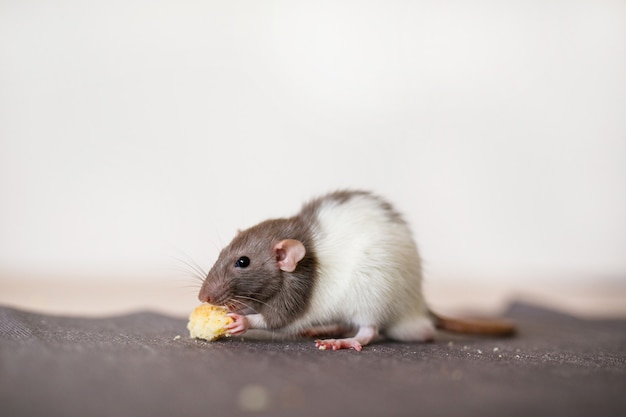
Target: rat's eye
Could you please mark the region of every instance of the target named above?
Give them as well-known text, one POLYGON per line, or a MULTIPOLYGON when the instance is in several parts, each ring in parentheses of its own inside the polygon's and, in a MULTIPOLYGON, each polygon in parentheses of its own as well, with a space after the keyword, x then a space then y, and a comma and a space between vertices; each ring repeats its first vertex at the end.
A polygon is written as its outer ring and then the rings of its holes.
POLYGON ((250 260, 248 257, 244 256, 241 256, 235 263, 235 267, 240 268, 245 268, 249 266, 250 264, 250 260))

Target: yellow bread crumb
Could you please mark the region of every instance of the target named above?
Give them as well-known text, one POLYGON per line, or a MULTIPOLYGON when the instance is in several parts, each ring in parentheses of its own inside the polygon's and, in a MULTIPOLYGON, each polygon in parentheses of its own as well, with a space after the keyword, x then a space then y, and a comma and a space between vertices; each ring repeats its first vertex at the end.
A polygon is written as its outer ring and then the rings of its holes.
POLYGON ((187 327, 190 333, 190 337, 202 339, 210 341, 214 341, 224 336, 228 336, 225 326, 235 321, 226 315, 228 311, 226 308, 205 303, 194 309, 190 315, 187 327))

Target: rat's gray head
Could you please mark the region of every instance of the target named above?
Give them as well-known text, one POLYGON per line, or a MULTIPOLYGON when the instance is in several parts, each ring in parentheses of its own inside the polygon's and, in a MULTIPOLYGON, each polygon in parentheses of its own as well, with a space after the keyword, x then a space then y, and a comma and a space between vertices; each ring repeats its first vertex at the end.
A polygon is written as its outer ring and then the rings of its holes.
POLYGON ((199 294, 200 301, 218 305, 224 305, 234 312, 243 312, 249 310, 257 311, 273 296, 280 290, 283 284, 283 272, 293 272, 299 262, 304 256, 306 252, 304 246, 300 241, 284 237, 281 233, 284 228, 281 220, 270 220, 239 233, 228 246, 221 251, 218 259, 207 275, 199 294))

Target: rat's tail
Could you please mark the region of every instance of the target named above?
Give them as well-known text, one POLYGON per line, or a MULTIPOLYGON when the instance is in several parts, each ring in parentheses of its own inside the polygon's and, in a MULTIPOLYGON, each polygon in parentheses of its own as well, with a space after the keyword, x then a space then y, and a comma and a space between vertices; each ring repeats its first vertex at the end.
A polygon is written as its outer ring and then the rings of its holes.
POLYGON ((444 317, 434 313, 431 310, 430 314, 436 327, 439 329, 459 333, 482 335, 491 336, 506 337, 514 335, 517 330, 513 322, 503 319, 490 319, 486 318, 474 319, 461 319, 444 317))

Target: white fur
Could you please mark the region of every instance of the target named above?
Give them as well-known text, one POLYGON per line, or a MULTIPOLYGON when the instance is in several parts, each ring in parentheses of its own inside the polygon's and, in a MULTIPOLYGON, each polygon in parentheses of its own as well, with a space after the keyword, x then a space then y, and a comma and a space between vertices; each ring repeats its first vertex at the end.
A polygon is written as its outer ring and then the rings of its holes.
POLYGON ((343 203, 330 200, 323 203, 318 212, 319 228, 314 231, 315 252, 318 259, 318 274, 309 307, 306 314, 288 327, 296 331, 313 326, 334 323, 346 323, 358 326, 374 326, 394 339, 405 340, 422 340, 431 338, 434 332, 421 291, 421 265, 419 253, 407 225, 389 220, 388 213, 377 198, 367 195, 358 195, 343 203))

